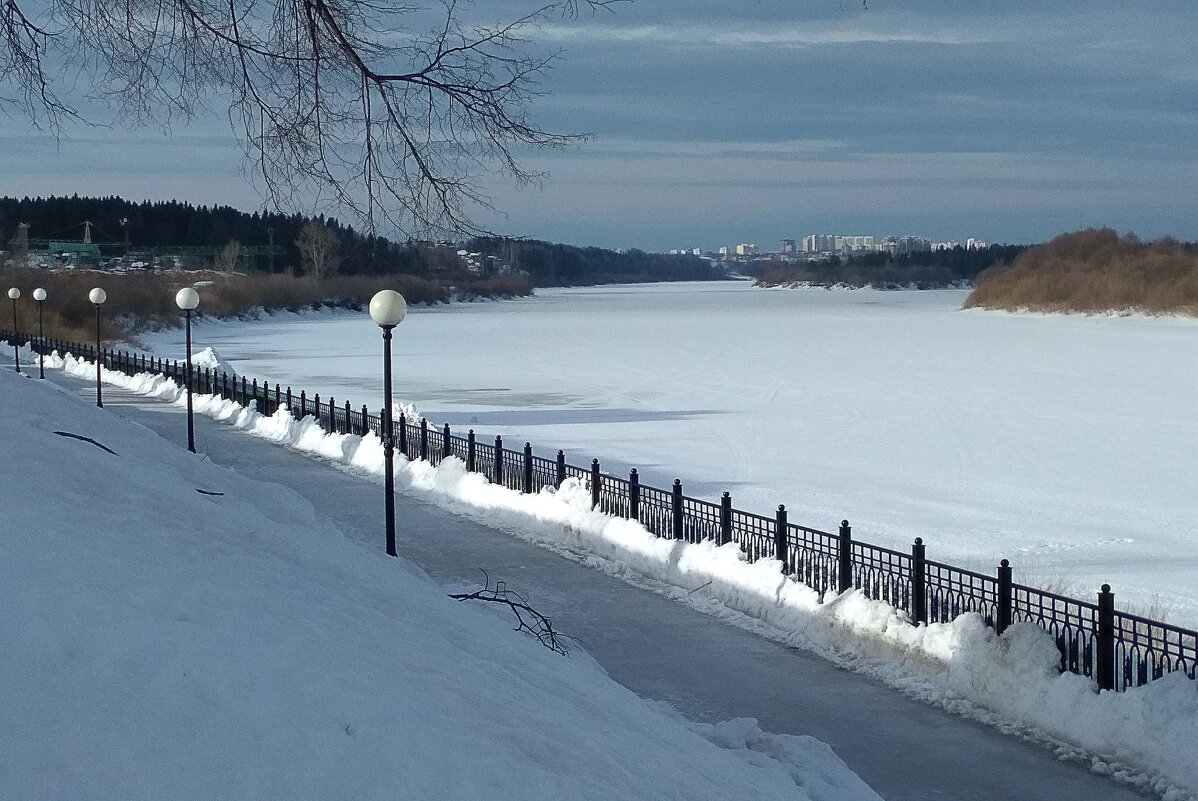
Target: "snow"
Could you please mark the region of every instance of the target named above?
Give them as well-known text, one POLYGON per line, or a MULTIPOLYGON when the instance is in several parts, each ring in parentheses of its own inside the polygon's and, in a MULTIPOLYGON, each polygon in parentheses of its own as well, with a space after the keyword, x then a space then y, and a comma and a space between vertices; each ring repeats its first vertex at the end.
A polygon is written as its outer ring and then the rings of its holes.
MULTIPOLYGON (((772 559, 749 564, 735 545, 693 544, 657 539, 636 523, 592 511, 588 491, 571 479, 559 490, 524 496, 489 484, 453 457, 434 467, 400 458, 395 479, 403 492, 417 492, 450 509, 498 527, 788 644, 816 651, 846 667, 872 675, 913 696, 1037 740, 1049 742, 1063 753, 1088 758, 1097 772, 1109 773, 1174 801, 1192 798, 1198 789, 1198 767, 1193 744, 1198 741, 1198 684, 1175 675, 1123 693, 1099 692, 1089 679, 1057 672, 1058 656, 1050 636, 1032 625, 1018 624, 999 637, 976 615, 966 615, 951 623, 914 627, 888 605, 867 600, 859 590, 822 600, 815 592, 784 577, 772 559)), ((298 449, 369 477, 382 475, 382 448, 376 436, 326 435, 311 418, 296 421, 284 410, 268 418, 216 397, 195 397, 196 412, 211 415, 257 436, 298 449)), ((178 387, 158 376, 105 374, 111 383, 178 404, 185 402, 178 387)), ((719 734, 707 731, 717 742, 745 742, 744 754, 758 760, 763 753, 786 754, 794 743, 733 734, 735 725, 719 734)), ((94 377, 94 363, 54 357, 50 362, 84 378, 94 377)))
MULTIPOLYGON (((803 738, 772 736, 748 720, 698 727, 612 683, 590 660, 560 656, 512 632, 510 622, 453 600, 416 568, 340 531, 314 509, 312 500, 214 465, 44 381, 0 371, 0 436, 6 448, 0 474, 6 493, 0 568, 0 729, 0 797, 17 799, 262 798, 577 799, 742 797, 858 801, 878 798, 823 744, 803 738)), ((378 444, 315 435, 303 421, 262 419, 207 398, 196 407, 244 428, 378 472, 378 444)), ((124 382, 108 379, 178 403, 178 388, 148 376, 124 382)), ((83 372, 87 364, 54 357, 50 365, 83 372)))
MULTIPOLYGON (((714 501, 727 489, 738 508, 771 516, 779 503, 787 505, 791 521, 831 532, 847 517, 858 539, 906 551, 921 536, 931 558, 993 575, 1001 558, 1011 559, 1015 580, 1092 600, 1102 583, 1112 584, 1119 607, 1198 629, 1198 599, 1192 585, 1198 566, 1198 459, 1191 444, 1198 435, 1193 409, 1198 323, 1172 318, 1019 315, 960 309, 965 292, 762 291, 734 281, 714 284, 539 290, 536 297, 501 302, 413 308, 393 339, 396 399, 415 405, 436 427, 445 422, 511 443, 531 441, 538 455, 550 457, 561 447, 572 464, 586 467, 594 456, 615 476, 637 467, 645 484, 666 488, 679 476, 688 495, 714 501)), ((379 331, 364 314, 277 314, 256 323, 199 321, 194 331, 198 345, 213 347, 241 373, 377 409, 381 400, 379 331)), ((156 353, 181 356, 183 334, 175 330, 145 337, 156 353)))
POLYGON ((221 357, 213 347, 206 347, 192 353, 192 359, 193 367, 197 369, 211 369, 217 374, 225 373, 231 378, 238 375, 235 368, 221 357))

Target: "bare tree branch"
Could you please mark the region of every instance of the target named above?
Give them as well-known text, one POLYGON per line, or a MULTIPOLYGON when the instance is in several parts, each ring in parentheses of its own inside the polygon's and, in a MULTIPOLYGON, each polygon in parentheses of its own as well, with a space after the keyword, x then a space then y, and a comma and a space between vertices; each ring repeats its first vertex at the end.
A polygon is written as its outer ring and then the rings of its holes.
POLYGON ((41 9, 36 17, 25 15, 20 0, 0 0, 0 84, 16 88, 16 97, 0 97, 0 103, 14 105, 36 125, 47 124, 58 134, 65 119, 80 117, 75 108, 60 99, 79 78, 126 120, 169 127, 223 103, 244 147, 248 173, 258 179, 269 206, 292 209, 327 204, 356 216, 371 229, 383 222, 412 237, 445 232, 480 233, 469 219, 474 207, 491 208, 481 186, 486 175, 497 172, 521 184, 541 177, 523 168, 516 154, 523 148, 558 148, 583 137, 545 130, 530 119, 531 104, 541 92, 540 82, 559 54, 543 50, 525 37, 532 27, 555 15, 577 15, 584 8, 595 14, 625 0, 550 0, 508 23, 479 23, 476 7, 445 0, 437 15, 413 6, 351 0, 25 0, 41 9))
POLYGON ((525 597, 507 588, 506 583, 499 580, 492 588, 488 573, 480 569, 485 579, 484 589, 470 593, 452 594, 448 597, 459 600, 477 600, 502 604, 510 608, 516 617, 517 625, 514 630, 527 632, 533 636, 543 645, 553 651, 562 655, 568 655, 568 650, 562 641, 565 638, 554 630, 550 619, 531 607, 525 597))

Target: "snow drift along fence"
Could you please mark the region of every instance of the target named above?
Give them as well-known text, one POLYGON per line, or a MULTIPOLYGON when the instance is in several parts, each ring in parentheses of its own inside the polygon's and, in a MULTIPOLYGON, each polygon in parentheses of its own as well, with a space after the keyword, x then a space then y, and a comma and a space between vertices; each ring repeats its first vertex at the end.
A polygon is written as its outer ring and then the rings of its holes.
MULTIPOLYGON (((1100 688, 1120 690, 1144 684, 1167 673, 1180 672, 1194 680, 1198 666, 1198 632, 1116 610, 1109 585, 1104 585, 1094 601, 1081 600, 1014 583, 1011 564, 1004 558, 992 576, 927 559, 924 540, 917 538, 908 552, 855 540, 847 519, 832 533, 789 522, 787 509, 780 504, 772 518, 735 509, 728 491, 715 503, 686 496, 680 479, 664 490, 641 484, 636 468, 625 478, 602 473, 598 458, 585 467, 570 465, 560 449, 553 459, 535 456, 530 442, 517 451, 505 447, 500 436, 481 441, 472 429, 464 436, 452 432, 449 425, 432 429, 426 420, 410 421, 401 414, 396 422, 397 449, 409 459, 437 463, 451 456, 464 460, 468 470, 483 474, 489 481, 522 493, 536 493, 573 478, 590 490, 592 505, 604 513, 638 521, 656 536, 693 542, 736 543, 751 561, 766 558, 780 560, 788 577, 823 593, 860 589, 871 599, 884 601, 904 612, 912 624, 948 622, 965 613, 977 613, 999 633, 1016 622, 1032 622, 1054 635, 1061 656, 1060 669, 1093 678, 1100 688)), ((382 413, 285 387, 199 368, 192 373, 192 391, 219 396, 267 414, 286 407, 297 418, 312 417, 329 433, 382 436, 382 413)), ((154 373, 185 384, 186 364, 122 350, 103 349, 100 355, 106 368, 127 374, 154 373)), ((45 340, 44 351, 75 354, 96 360, 96 346, 45 340)), ((37 340, 0 330, 8 343, 28 342, 38 351, 37 340)))

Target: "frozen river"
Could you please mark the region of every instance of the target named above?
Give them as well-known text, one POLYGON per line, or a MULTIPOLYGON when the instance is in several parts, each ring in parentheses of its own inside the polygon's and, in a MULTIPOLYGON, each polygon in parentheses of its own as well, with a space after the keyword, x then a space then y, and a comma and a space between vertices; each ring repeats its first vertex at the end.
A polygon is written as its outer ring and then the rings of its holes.
MULTIPOLYGON (((395 335, 396 400, 413 403, 432 424, 475 429, 481 437, 501 434, 510 448, 530 440, 539 455, 565 449, 569 462, 584 466, 597 456, 608 473, 638 467, 645 483, 663 487, 679 476, 688 494, 713 500, 726 489, 740 508, 767 514, 784 502, 793 521, 830 531, 848 517, 858 538, 903 549, 921 535, 931 557, 989 572, 1005 556, 1016 566, 1016 580, 1090 595, 1102 582, 1112 583, 1119 603, 1187 625, 1198 624, 1198 511, 1195 401, 1198 322, 1153 318, 1016 315, 960 310, 965 292, 794 291, 753 289, 742 282, 539 290, 536 298, 413 309, 395 335)), ((195 347, 212 346, 241 373, 376 408, 381 404, 381 337, 365 313, 275 315, 260 322, 199 322, 195 347)), ((181 355, 182 331, 153 334, 146 341, 159 355, 181 355)))

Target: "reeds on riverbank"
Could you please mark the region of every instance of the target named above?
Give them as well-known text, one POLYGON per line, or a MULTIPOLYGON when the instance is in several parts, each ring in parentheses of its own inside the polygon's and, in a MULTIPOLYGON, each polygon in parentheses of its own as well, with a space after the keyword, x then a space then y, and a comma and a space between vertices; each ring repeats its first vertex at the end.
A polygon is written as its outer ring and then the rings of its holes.
MULTIPOLYGON (((0 293, 17 286, 22 292, 16 307, 21 330, 32 333, 37 327, 37 305, 32 296, 35 287, 45 288, 48 296, 43 309, 45 330, 48 337, 87 342, 95 338, 95 309, 87 299, 90 288, 103 287, 108 296, 100 319, 104 338, 134 339, 138 331, 178 325, 182 318, 173 298, 178 289, 199 283, 201 302, 199 313, 219 317, 237 317, 258 310, 295 310, 325 306, 364 308, 373 294, 384 288, 397 290, 411 303, 438 303, 462 297, 496 297, 528 295, 532 285, 521 276, 497 276, 440 282, 410 275, 309 277, 294 277, 277 274, 238 274, 188 271, 146 272, 120 274, 85 270, 54 271, 26 268, 0 271, 0 293)), ((12 304, 4 294, 0 312, 0 327, 12 328, 12 304)))
POLYGON ((1011 265, 982 272, 964 306, 994 309, 1094 313, 1130 311, 1154 314, 1177 314, 1198 316, 1198 248, 1193 244, 1167 239, 1143 243, 1132 235, 1121 237, 1112 229, 1091 229, 1057 237, 1048 243, 1025 251, 1011 265))

